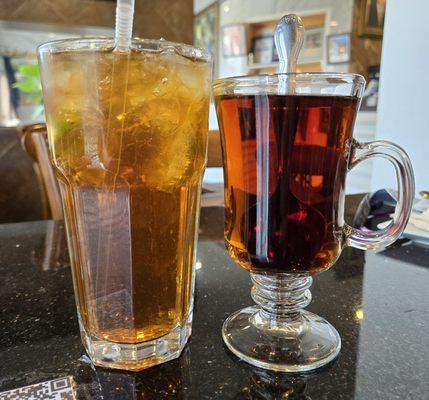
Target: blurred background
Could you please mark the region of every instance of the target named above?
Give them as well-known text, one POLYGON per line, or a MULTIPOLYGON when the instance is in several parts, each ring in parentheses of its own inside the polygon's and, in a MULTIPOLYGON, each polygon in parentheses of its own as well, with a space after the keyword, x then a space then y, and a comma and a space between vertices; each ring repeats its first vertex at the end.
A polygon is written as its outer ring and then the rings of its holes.
MULTIPOLYGON (((426 38, 429 34, 429 26, 424 20, 429 11, 429 3, 425 0, 262 0, 227 0, 223 1, 203 0, 136 0, 134 34, 141 37, 159 38, 188 43, 207 48, 215 54, 215 77, 277 72, 278 59, 274 46, 273 33, 276 22, 284 14, 295 13, 302 17, 307 34, 298 67, 300 71, 352 72, 364 75, 367 81, 367 87, 355 128, 355 139, 366 141, 382 138, 397 142, 410 153, 416 172, 417 190, 429 190, 429 175, 425 151, 429 135, 426 119, 426 107, 429 90, 429 81, 426 76, 429 66, 426 38)), ((51 218, 60 215, 52 211, 52 195, 49 188, 49 171, 43 171, 44 150, 36 136, 25 135, 25 127, 31 124, 44 122, 43 107, 36 58, 36 46, 47 41, 71 37, 98 36, 112 36, 116 2, 111 0, 0 0, 0 223, 51 218)), ((394 174, 389 164, 365 162, 354 169, 347 181, 347 193, 363 193, 386 187, 395 188, 394 174)), ((222 186, 222 174, 219 162, 211 162, 205 178, 206 186, 213 187, 222 186)), ((217 159, 220 150, 218 140, 210 140, 209 159, 217 159)), ((213 105, 210 114, 210 129, 214 131, 218 129, 213 105)))

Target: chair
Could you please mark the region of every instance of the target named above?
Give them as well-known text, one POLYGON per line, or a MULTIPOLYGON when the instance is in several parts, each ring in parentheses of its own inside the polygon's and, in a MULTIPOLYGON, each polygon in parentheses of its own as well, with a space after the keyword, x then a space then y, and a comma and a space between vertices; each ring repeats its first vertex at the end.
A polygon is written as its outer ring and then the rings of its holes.
POLYGON ((220 134, 218 130, 210 130, 208 133, 208 140, 207 167, 222 167, 223 163, 222 158, 221 143, 220 134))
POLYGON ((21 143, 24 149, 34 162, 34 168, 40 178, 46 200, 47 218, 56 220, 63 218, 63 214, 61 202, 61 198, 58 183, 53 169, 51 164, 47 140, 47 132, 45 124, 35 124, 31 125, 25 126, 22 129, 21 143))

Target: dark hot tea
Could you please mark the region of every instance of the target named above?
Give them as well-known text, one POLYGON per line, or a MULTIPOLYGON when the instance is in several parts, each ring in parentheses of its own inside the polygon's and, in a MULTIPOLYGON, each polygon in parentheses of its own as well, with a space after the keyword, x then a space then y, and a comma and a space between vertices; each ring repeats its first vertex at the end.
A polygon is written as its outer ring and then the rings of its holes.
POLYGON ((225 169, 225 194, 226 218, 225 237, 228 250, 240 265, 254 272, 279 273, 316 273, 330 267, 340 254, 342 243, 342 204, 353 127, 358 105, 357 97, 313 95, 219 95, 216 100, 218 118, 221 125, 223 154, 225 169))

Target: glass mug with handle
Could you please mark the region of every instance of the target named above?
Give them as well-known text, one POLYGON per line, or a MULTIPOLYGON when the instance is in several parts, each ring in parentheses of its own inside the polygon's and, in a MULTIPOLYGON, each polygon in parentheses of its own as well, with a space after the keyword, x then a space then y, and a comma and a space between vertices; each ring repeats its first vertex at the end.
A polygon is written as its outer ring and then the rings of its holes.
POLYGON ((395 144, 384 141, 360 143, 353 139, 353 128, 365 84, 363 76, 351 74, 303 73, 236 77, 217 80, 213 86, 222 143, 224 167, 225 203, 225 242, 229 253, 238 264, 250 271, 253 284, 252 297, 257 305, 237 311, 226 320, 222 329, 223 338, 228 348, 239 357, 256 366, 268 369, 290 372, 308 371, 326 365, 338 355, 342 340, 335 328, 322 318, 303 309, 311 302, 310 287, 313 275, 328 269, 334 264, 345 245, 367 250, 384 247, 395 241, 405 228, 411 211, 414 194, 414 179, 410 161, 406 153, 395 144), (344 222, 345 183, 347 172, 360 162, 373 157, 382 157, 393 164, 398 180, 398 203, 392 224, 374 233, 355 229, 344 222))
POLYGON ((170 360, 179 356, 191 333, 194 283, 194 267, 201 186, 206 160, 208 114, 211 85, 211 56, 203 50, 181 44, 154 40, 132 39, 130 51, 115 51, 113 39, 92 38, 50 42, 39 47, 39 58, 50 148, 53 165, 60 184, 81 334, 84 345, 94 363, 105 367, 138 370, 170 360))

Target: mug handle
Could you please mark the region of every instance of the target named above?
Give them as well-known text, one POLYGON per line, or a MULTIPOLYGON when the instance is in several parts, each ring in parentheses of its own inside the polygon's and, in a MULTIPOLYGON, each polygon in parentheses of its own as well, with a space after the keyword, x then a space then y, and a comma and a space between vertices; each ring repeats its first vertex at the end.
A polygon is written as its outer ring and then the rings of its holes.
POLYGON ((345 244, 360 249, 375 249, 388 246, 394 242, 401 235, 405 228, 411 213, 414 199, 415 189, 414 175, 410 159, 407 154, 400 146, 388 141, 376 141, 363 143, 353 140, 352 145, 352 157, 348 169, 349 171, 359 163, 368 159, 378 157, 386 159, 392 163, 396 172, 398 187, 398 198, 392 222, 386 227, 377 231, 364 231, 345 224, 344 228, 345 244), (362 155, 356 156, 356 150, 362 151, 362 155))

